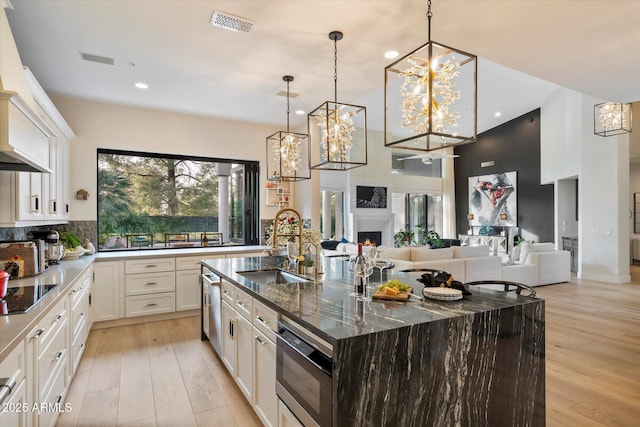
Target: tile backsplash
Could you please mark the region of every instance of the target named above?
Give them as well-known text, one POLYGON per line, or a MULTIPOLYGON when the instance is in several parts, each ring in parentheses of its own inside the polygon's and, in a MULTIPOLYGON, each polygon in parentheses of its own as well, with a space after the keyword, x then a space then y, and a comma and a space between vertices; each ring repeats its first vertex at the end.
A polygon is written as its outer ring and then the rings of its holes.
POLYGON ((67 224, 63 224, 47 226, 21 227, 14 227, 4 228, 0 227, 0 241, 15 240, 27 240, 29 231, 34 230, 40 230, 53 229, 59 232, 70 232, 76 234, 82 242, 86 237, 95 245, 97 238, 97 221, 71 221, 67 224))

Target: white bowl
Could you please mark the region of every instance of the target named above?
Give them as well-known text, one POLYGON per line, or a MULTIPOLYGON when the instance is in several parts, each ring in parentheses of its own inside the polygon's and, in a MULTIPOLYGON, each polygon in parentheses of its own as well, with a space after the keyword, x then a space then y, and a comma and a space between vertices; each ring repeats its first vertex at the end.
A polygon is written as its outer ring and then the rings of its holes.
POLYGON ((67 252, 65 251, 63 258, 68 260, 77 259, 81 256, 87 252, 89 252, 85 249, 74 252, 67 252))

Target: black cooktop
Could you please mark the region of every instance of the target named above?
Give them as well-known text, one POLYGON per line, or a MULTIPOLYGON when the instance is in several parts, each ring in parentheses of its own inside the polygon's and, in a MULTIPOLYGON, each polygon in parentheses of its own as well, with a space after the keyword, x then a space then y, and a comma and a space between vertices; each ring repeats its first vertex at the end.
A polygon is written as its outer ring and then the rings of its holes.
POLYGON ((0 299, 0 315, 16 314, 25 313, 34 306, 51 290, 57 286, 57 284, 46 284, 42 285, 13 287, 7 288, 7 293, 3 299, 0 299))

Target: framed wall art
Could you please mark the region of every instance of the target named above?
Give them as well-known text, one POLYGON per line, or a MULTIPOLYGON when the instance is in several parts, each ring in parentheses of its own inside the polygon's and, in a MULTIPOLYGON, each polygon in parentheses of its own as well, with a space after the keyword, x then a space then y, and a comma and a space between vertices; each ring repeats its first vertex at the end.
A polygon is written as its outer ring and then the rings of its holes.
POLYGON ((517 171, 506 172, 479 176, 469 177, 469 213, 474 215, 470 221, 470 226, 499 226, 504 227, 513 226, 517 226, 517 171))
POLYGON ((356 208, 380 208, 387 209, 387 187, 382 187, 356 186, 356 208))

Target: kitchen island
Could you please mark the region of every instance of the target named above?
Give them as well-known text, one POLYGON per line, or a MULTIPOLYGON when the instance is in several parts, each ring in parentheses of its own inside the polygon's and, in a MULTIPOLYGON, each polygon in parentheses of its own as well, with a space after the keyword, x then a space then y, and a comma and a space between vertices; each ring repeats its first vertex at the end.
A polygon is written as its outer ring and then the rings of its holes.
MULTIPOLYGON (((342 260, 326 260, 325 271, 320 280, 299 283, 260 285, 237 272, 268 269, 282 266, 284 258, 278 257, 203 260, 203 266, 232 283, 284 317, 292 320, 333 347, 331 390, 331 426, 540 426, 545 425, 544 300, 473 288, 472 294, 459 301, 421 301, 413 298, 408 302, 381 301, 359 302, 350 296, 352 279, 342 260)), ((421 294, 421 285, 415 280, 419 273, 389 272, 389 276, 414 286, 414 294, 421 294)))

